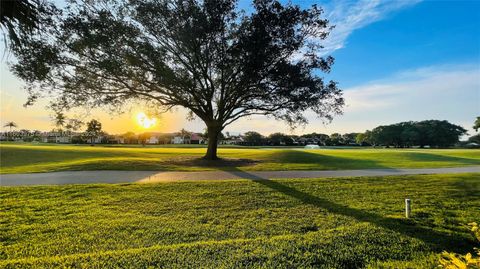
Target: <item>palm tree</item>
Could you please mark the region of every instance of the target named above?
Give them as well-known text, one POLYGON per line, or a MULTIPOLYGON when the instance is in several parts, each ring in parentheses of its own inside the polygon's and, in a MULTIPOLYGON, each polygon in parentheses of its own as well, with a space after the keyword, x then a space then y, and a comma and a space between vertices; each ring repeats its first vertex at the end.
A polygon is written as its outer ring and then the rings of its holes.
POLYGON ((9 131, 7 135, 7 140, 11 140, 9 139, 11 136, 12 128, 14 128, 18 127, 16 123, 12 121, 11 122, 7 122, 4 126, 5 127, 9 127, 10 130, 9 131))
POLYGON ((12 122, 8 122, 3 126, 5 127, 9 127, 11 133, 12 129, 13 128, 17 128, 18 126, 15 122, 11 121, 12 122))
POLYGON ((58 141, 58 135, 62 135, 63 131, 63 128, 66 122, 66 118, 64 114, 61 112, 56 112, 54 116, 53 115, 53 120, 56 127, 59 128, 55 131, 55 138, 56 144, 58 141))
POLYGON ((60 129, 64 126, 66 122, 66 118, 64 114, 62 113, 56 113, 54 117, 54 122, 56 126, 60 129))

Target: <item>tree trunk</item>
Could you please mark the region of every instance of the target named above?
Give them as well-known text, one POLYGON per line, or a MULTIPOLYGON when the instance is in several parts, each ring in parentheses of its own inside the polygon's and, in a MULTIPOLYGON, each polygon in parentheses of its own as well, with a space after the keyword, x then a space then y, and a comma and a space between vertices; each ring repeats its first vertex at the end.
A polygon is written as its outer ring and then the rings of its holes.
POLYGON ((208 136, 208 146, 207 151, 204 157, 203 158, 207 160, 216 160, 218 159, 217 154, 218 141, 219 135, 221 131, 221 128, 217 126, 208 126, 207 124, 208 136))

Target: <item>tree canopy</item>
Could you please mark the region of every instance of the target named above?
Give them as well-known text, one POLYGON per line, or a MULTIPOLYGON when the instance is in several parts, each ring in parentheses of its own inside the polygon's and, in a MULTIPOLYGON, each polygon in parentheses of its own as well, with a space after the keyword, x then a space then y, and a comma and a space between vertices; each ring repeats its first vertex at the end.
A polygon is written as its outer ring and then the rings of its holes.
POLYGON ((477 133, 480 128, 480 117, 476 117, 476 119, 474 123, 473 130, 474 128, 477 133))
POLYGON ((273 133, 268 136, 268 140, 270 144, 274 146, 285 145, 292 145, 293 143, 293 139, 289 136, 285 134, 277 132, 278 133, 273 133))
POLYGON ((48 17, 54 8, 53 5, 41 0, 0 0, 0 25, 5 37, 5 45, 9 46, 9 41, 15 46, 21 46, 25 36, 30 35, 38 26, 43 21, 48 20, 48 17))
POLYGON ((263 144, 265 141, 265 137, 260 134, 260 133, 253 131, 249 131, 244 134, 244 141, 247 145, 254 146, 263 145, 263 144))
POLYGON ((334 61, 332 57, 320 56, 321 43, 328 35, 330 28, 328 21, 321 18, 322 10, 315 5, 307 9, 273 0, 254 0, 252 12, 239 10, 234 0, 195 0, 157 1, 140 0, 102 1, 74 0, 68 2, 63 10, 54 10, 51 20, 42 21, 41 33, 24 35, 25 43, 21 46, 15 46, 13 50, 18 62, 12 66, 15 74, 27 82, 30 95, 29 104, 41 95, 56 96, 55 105, 65 110, 80 106, 92 108, 97 107, 111 107, 118 108, 132 100, 144 100, 150 106, 164 111, 179 106, 187 109, 192 117, 197 117, 204 121, 209 131, 209 145, 206 158, 215 160, 218 136, 225 127, 240 118, 255 115, 266 115, 285 121, 293 126, 307 123, 304 112, 310 109, 320 117, 330 121, 335 114, 340 114, 344 103, 341 90, 334 81, 326 82, 319 76, 319 72, 329 72, 334 61))
POLYGON ((428 120, 416 122, 412 121, 408 122, 404 122, 388 125, 379 126, 370 131, 368 131, 361 135, 357 135, 357 143, 366 143, 374 145, 380 145, 398 147, 403 147, 418 146, 422 147, 426 146, 437 147, 448 147, 453 145, 458 142, 460 136, 467 134, 467 132, 463 127, 449 123, 448 121, 434 120, 428 120))

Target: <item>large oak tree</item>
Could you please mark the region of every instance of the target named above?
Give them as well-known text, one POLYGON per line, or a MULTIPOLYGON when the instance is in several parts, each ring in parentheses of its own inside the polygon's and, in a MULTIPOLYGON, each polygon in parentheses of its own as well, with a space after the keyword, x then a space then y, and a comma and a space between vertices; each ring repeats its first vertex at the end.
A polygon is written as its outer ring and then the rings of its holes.
POLYGON ((240 118, 253 115, 268 115, 287 122, 293 126, 307 122, 304 112, 310 109, 322 118, 330 120, 336 114, 340 113, 344 101, 335 81, 324 82, 318 73, 330 71, 334 58, 318 56, 322 40, 326 38, 331 28, 326 20, 321 18, 322 10, 314 6, 308 9, 269 0, 254 1, 251 10, 245 11, 239 10, 234 0, 205 0, 149 1, 145 0, 99 1, 72 1, 62 10, 57 10, 50 20, 44 20, 39 33, 23 36, 25 42, 12 48, 18 60, 12 67, 16 74, 27 82, 31 101, 42 95, 53 95, 57 97, 55 108, 67 110, 76 107, 120 107, 130 100, 147 100, 150 105, 166 110, 176 107, 183 107, 205 122, 208 130, 208 148, 205 158, 216 159, 218 136, 225 127, 240 118))

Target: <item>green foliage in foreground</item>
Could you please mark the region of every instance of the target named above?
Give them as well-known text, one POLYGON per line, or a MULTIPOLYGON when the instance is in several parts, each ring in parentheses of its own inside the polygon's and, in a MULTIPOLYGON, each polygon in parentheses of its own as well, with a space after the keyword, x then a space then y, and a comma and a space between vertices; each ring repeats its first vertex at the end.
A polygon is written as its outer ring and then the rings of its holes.
POLYGON ((197 160, 205 154, 205 148, 119 147, 60 145, 6 144, 0 144, 0 173, 19 173, 44 172, 70 170, 167 170, 190 171, 224 169, 231 170, 327 170, 350 169, 385 168, 424 168, 480 165, 480 150, 458 149, 439 150, 427 149, 321 149, 318 150, 251 148, 219 148, 219 156, 232 160, 226 163, 218 162, 204 162, 197 160))
MULTIPOLYGON (((475 248, 476 253, 472 254, 468 253, 464 255, 456 253, 443 251, 440 262, 443 268, 450 269, 476 268, 480 268, 480 249, 475 248)), ((468 224, 472 232, 479 242, 480 240, 480 230, 478 224, 475 222, 473 222, 468 224)))
POLYGON ((445 250, 465 253, 475 246, 475 240, 464 224, 480 219, 480 174, 462 174, 458 175, 431 175, 321 179, 297 179, 266 181, 237 180, 231 181, 182 182, 154 184, 86 185, 24 187, 0 187, 0 268, 53 268, 62 267, 97 268, 200 267, 217 268, 226 267, 291 268, 295 267, 314 268, 355 268, 359 267, 384 268, 433 268, 437 266, 439 253, 445 250), (413 219, 403 219, 404 197, 412 198, 413 204, 413 219))

